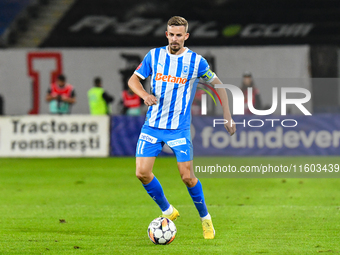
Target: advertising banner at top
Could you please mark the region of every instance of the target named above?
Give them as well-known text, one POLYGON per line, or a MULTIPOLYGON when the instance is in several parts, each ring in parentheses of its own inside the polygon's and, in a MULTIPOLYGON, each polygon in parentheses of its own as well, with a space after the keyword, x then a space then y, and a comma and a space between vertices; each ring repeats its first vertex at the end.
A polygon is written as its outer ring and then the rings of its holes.
POLYGON ((278 44, 312 44, 339 43, 340 24, 339 20, 340 10, 337 6, 337 1, 296 1, 291 0, 278 2, 264 1, 195 1, 194 5, 189 1, 151 1, 147 2, 131 0, 127 1, 95 0, 78 0, 61 20, 41 46, 46 47, 103 47, 152 46, 163 45, 166 41, 165 37, 166 23, 169 18, 175 14, 184 17, 189 21, 190 45, 195 46, 259 45, 278 44))

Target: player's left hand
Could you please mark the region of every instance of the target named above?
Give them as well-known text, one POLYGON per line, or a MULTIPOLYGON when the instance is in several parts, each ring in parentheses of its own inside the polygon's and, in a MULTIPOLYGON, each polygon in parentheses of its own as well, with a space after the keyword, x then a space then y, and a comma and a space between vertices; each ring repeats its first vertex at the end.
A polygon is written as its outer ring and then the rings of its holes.
POLYGON ((148 95, 144 98, 143 97, 145 105, 149 106, 157 104, 157 98, 153 95, 150 94, 148 95))
POLYGON ((227 130, 231 137, 236 131, 236 125, 234 121, 232 120, 234 119, 228 119, 228 123, 224 124, 225 129, 227 130))

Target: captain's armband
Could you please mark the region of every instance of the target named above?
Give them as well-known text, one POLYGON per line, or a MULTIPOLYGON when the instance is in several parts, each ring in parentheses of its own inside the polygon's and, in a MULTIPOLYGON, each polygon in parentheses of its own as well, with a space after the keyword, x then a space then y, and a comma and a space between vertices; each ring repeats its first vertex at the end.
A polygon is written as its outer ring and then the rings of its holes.
POLYGON ((209 69, 200 77, 203 79, 207 82, 211 82, 216 76, 214 72, 209 69))

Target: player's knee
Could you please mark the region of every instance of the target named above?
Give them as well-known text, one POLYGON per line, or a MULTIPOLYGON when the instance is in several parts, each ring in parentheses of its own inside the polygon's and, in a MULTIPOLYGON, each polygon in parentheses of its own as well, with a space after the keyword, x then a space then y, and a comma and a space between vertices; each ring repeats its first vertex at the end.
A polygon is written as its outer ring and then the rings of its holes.
POLYGON ((151 182, 152 181, 152 177, 151 175, 147 175, 142 173, 136 173, 137 178, 144 184, 147 184, 151 182))
POLYGON ((140 172, 136 171, 136 176, 139 180, 143 179, 144 175, 140 172))
POLYGON ((152 179, 152 173, 151 173, 142 167, 137 167, 136 170, 136 177, 144 184, 145 184, 151 181, 152 179))
POLYGON ((136 177, 140 180, 145 179, 147 176, 144 172, 137 168, 136 171, 136 177))
POLYGON ((191 187, 196 186, 194 185, 198 182, 196 181, 197 179, 195 177, 193 178, 189 176, 182 176, 182 180, 187 187, 191 187))

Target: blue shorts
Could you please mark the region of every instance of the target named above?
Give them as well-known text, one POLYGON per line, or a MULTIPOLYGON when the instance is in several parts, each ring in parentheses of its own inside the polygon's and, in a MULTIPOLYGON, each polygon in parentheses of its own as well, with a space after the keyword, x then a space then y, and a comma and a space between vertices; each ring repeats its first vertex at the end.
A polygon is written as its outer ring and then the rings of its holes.
POLYGON ((190 129, 161 129, 144 125, 142 128, 141 133, 139 137, 136 149, 136 157, 157 157, 165 143, 170 147, 176 156, 178 162, 182 162, 191 161, 193 158, 193 146, 192 146, 190 129))

